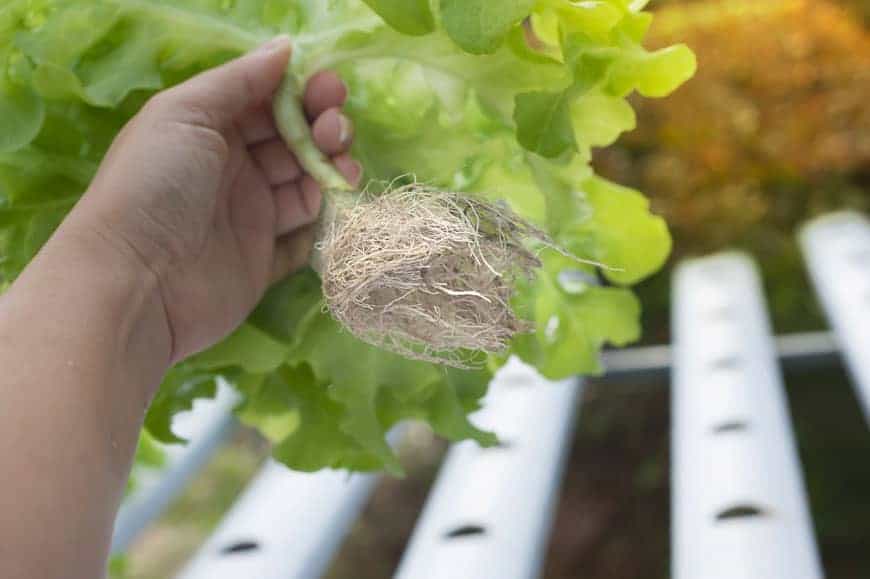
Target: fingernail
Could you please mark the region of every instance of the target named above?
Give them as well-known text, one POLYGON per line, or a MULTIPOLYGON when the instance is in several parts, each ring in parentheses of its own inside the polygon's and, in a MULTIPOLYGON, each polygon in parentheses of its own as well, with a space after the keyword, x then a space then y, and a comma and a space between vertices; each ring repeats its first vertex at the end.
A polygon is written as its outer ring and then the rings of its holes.
POLYGON ((353 137, 353 126, 352 121, 342 114, 339 114, 339 142, 344 146, 349 144, 353 137))
POLYGON ((281 34, 264 43, 255 49, 254 53, 270 53, 285 49, 290 44, 291 40, 289 36, 285 34, 281 34))

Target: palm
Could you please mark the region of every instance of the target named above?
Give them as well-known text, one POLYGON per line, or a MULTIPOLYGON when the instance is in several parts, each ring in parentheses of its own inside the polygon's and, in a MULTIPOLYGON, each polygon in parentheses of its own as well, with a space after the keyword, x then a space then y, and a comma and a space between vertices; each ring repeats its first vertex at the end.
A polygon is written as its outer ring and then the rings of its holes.
MULTIPOLYGON (((176 304, 169 313, 185 335, 195 336, 195 350, 211 342, 215 335, 225 335, 239 324, 264 293, 269 284, 304 263, 312 242, 309 230, 299 230, 314 221, 320 206, 320 191, 316 183, 302 172, 292 154, 264 118, 268 118, 268 111, 260 110, 247 114, 233 129, 221 133, 224 143, 192 142, 191 150, 220 150, 221 167, 207 161, 197 164, 200 175, 186 175, 187 182, 209 183, 197 191, 184 191, 188 195, 215 200, 209 223, 202 223, 197 229, 203 233, 197 241, 199 252, 190 247, 186 254, 197 258, 189 261, 187 268, 176 276, 177 283, 167 289, 173 294, 168 303, 176 304)), ((328 98, 319 100, 313 108, 319 112, 314 127, 334 122, 336 130, 339 114, 328 98)), ((338 143, 338 135, 316 130, 323 152, 342 155, 346 143, 338 143)), ((208 140, 216 137, 216 133, 202 133, 197 138, 208 140)), ((342 91, 332 91, 340 103, 343 99, 342 91)), ((339 157, 337 161, 351 167, 347 159, 339 157)))
MULTIPOLYGON (((316 183, 302 172, 293 155, 278 135, 268 101, 232 114, 221 115, 222 99, 235 98, 215 90, 213 77, 234 72, 217 69, 157 96, 127 125, 108 154, 110 171, 98 176, 92 189, 125 190, 121 213, 136 220, 126 226, 127 242, 156 272, 173 339, 173 356, 177 361, 220 340, 241 323, 271 283, 305 264, 313 241, 312 225, 320 208, 320 190, 316 183)), ((347 154, 349 130, 338 108, 346 97, 345 88, 333 73, 318 74, 308 83, 304 105, 311 117, 315 141, 352 183, 359 180, 360 168, 347 154)))

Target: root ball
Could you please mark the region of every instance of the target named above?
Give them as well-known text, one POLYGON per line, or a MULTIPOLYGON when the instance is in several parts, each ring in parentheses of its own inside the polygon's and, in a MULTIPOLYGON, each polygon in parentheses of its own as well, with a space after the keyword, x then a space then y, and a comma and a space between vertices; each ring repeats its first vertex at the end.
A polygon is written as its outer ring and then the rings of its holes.
POLYGON ((541 261, 526 247, 531 239, 549 244, 545 234, 502 206, 458 193, 446 192, 412 184, 377 195, 366 195, 356 204, 335 207, 334 218, 324 230, 317 248, 324 293, 329 311, 346 329, 365 342, 414 358, 466 368, 463 351, 503 352, 514 335, 531 329, 529 324, 517 318, 510 304, 518 280, 531 277, 541 261))

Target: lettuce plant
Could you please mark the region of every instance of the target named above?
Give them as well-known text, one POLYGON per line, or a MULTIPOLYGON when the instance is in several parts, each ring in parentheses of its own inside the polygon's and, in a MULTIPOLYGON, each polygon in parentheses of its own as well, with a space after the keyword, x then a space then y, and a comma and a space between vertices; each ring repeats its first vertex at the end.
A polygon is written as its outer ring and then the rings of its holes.
MULTIPOLYGON (((354 153, 373 183, 413 177, 425 184, 507 203, 518 215, 546 231, 555 244, 574 255, 610 266, 599 271, 552 251, 540 253, 543 265, 538 275, 520 287, 513 304, 535 330, 515 337, 509 351, 552 379, 601 370, 597 354, 604 343, 623 345, 639 336, 639 306, 628 286, 657 271, 669 254, 670 240, 664 221, 651 214, 642 194, 597 177, 589 167, 590 148, 608 145, 637 121, 626 97, 633 92, 649 97, 665 96, 690 77, 696 65, 691 51, 680 45, 649 52, 640 45, 652 19, 641 0, 5 0, 0 10, 0 282, 9 283, 24 267, 83 192, 113 137, 151 94, 249 50, 281 31, 294 37, 293 72, 301 82, 320 69, 336 69, 351 88, 347 111, 357 127, 354 153)), ((275 458, 298 470, 336 469, 401 471, 384 433, 402 419, 422 419, 445 438, 494 444, 494 435, 477 429, 466 417, 479 403, 492 373, 505 359, 491 355, 481 369, 461 370, 408 359, 366 344, 344 331, 324 310, 320 279, 308 269, 274 286, 244 325, 222 343, 174 367, 161 387, 145 422, 149 433, 161 441, 173 441, 169 419, 199 397, 213 396, 217 377, 229 379, 244 396, 237 415, 273 441, 275 458)))

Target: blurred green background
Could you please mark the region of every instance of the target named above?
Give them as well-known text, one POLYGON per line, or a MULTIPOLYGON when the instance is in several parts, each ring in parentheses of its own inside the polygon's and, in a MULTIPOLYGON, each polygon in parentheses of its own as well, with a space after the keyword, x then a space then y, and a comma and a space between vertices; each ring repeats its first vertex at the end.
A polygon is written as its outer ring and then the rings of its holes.
MULTIPOLYGON (((676 247, 669 267, 638 287, 645 306, 646 342, 669 341, 669 268, 680 258, 735 247, 751 252, 761 266, 775 329, 780 333, 826 327, 809 286, 794 236, 797 226, 814 216, 834 209, 870 210, 870 0, 652 0, 657 16, 649 43, 650 47, 685 41, 698 54, 699 74, 667 100, 635 100, 639 127, 594 157, 595 168, 607 177, 643 190, 671 225, 676 247)), ((587 388, 544 574, 545 579, 665 579, 669 572, 669 395, 666 383, 593 384, 587 388)), ((789 398, 822 555, 828 579, 870 578, 870 438, 843 368, 786 375, 789 398)), ((268 454, 267 444, 244 430, 196 480, 168 514, 139 540, 124 562, 124 576, 134 579, 169 578, 204 539, 268 454)), ((384 479, 331 569, 328 579, 373 579, 392 575, 443 455, 444 444, 417 428, 401 452, 409 475, 405 480, 384 479)))

